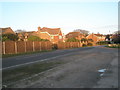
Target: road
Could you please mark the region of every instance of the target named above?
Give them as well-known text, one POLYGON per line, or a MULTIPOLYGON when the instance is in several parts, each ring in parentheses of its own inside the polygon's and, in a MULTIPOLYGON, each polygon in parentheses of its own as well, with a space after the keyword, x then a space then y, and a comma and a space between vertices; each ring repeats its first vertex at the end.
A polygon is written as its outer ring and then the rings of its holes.
POLYGON ((5 67, 5 69, 15 67, 24 65, 33 63, 41 61, 48 60, 55 58, 61 57, 64 56, 68 56, 72 54, 74 54, 80 51, 82 51, 80 52, 87 50, 95 48, 93 47, 87 47, 83 48, 72 49, 64 50, 58 50, 50 52, 41 53, 28 55, 17 56, 15 57, 3 58, 2 61, 2 66, 3 70, 5 67))
POLYGON ((27 81, 27 79, 24 83, 23 80, 20 84, 20 82, 13 87, 18 87, 18 88, 22 86, 24 88, 66 88, 117 88, 118 86, 118 49, 106 48, 102 46, 97 46, 95 47, 90 47, 80 48, 65 50, 59 50, 51 52, 44 53, 31 55, 20 56, 3 59, 3 64, 4 68, 7 67, 23 64, 36 61, 47 60, 58 60, 63 61, 61 60, 68 62, 65 64, 63 64, 49 71, 46 71, 43 76, 38 76, 36 81, 27 81), (102 74, 97 71, 102 69, 106 69, 105 73, 103 73, 103 76, 99 76, 102 74), (5 64, 6 63, 8 64, 5 64))

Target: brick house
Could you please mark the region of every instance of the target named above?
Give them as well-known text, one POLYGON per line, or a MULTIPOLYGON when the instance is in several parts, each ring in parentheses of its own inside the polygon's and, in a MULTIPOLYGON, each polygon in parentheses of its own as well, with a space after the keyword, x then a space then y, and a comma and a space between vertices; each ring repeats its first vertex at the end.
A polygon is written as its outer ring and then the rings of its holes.
POLYGON ((66 40, 70 38, 75 38, 79 40, 82 40, 80 39, 85 38, 85 35, 81 34, 83 33, 77 32, 70 32, 66 35, 65 36, 66 40))
POLYGON ((27 41, 29 36, 38 36, 39 37, 38 33, 36 31, 32 31, 30 32, 25 32, 17 33, 17 34, 19 38, 18 42, 19 41, 27 41))
POLYGON ((5 28, 0 28, 1 32, 1 34, 17 34, 9 27, 5 28))
POLYGON ((105 36, 101 34, 92 34, 94 33, 90 34, 85 38, 90 39, 91 39, 95 42, 101 41, 105 41, 105 36))
POLYGON ((40 38, 43 39, 47 39, 53 43, 63 42, 63 35, 60 28, 52 28, 42 27, 44 28, 38 27, 38 33, 40 38))

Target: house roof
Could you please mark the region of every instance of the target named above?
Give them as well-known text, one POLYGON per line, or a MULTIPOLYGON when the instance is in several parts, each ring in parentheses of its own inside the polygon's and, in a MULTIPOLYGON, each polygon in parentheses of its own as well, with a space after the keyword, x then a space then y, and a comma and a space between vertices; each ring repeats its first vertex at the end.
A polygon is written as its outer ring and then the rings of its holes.
POLYGON ((39 30, 42 32, 47 32, 52 35, 59 34, 61 32, 60 28, 51 28, 43 27, 43 28, 39 30))
POLYGON ((0 28, 2 33, 3 34, 9 34, 7 33, 15 34, 15 32, 9 27, 5 28, 0 28))
POLYGON ((17 33, 19 37, 20 36, 28 36, 35 35, 36 37, 37 33, 36 31, 32 31, 30 32, 25 32, 17 33))
POLYGON ((95 35, 99 37, 105 36, 101 34, 93 34, 95 35))
POLYGON ((80 36, 84 36, 82 33, 78 32, 69 32, 66 36, 66 38, 76 37, 80 36))

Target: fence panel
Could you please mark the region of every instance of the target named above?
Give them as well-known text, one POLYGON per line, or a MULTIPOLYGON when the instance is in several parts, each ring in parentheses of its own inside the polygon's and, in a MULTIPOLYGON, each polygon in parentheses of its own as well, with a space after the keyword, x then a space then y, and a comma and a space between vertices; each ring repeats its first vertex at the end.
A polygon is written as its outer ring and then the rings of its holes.
POLYGON ((26 44, 26 52, 30 52, 33 51, 33 42, 31 41, 27 41, 26 44))
POLYGON ((46 49, 51 50, 52 50, 52 44, 49 40, 47 43, 47 47, 49 48, 46 49))
POLYGON ((25 42, 23 41, 18 41, 16 42, 17 48, 17 53, 21 53, 25 52, 25 42))
POLYGON ((15 42, 13 41, 6 41, 5 44, 5 54, 11 54, 15 53, 15 42))
POLYGON ((40 46, 39 41, 34 41, 34 47, 35 51, 40 51, 40 46))
POLYGON ((45 42, 43 40, 41 43, 41 50, 45 50, 45 42))

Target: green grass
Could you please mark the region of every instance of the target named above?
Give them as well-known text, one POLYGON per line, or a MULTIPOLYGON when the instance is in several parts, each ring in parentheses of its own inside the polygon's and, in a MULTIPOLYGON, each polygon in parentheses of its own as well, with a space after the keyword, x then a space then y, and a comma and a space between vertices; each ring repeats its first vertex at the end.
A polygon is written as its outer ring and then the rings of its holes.
POLYGON ((2 58, 12 57, 16 56, 25 55, 33 54, 45 52, 55 51, 53 50, 43 50, 45 51, 41 51, 29 52, 22 53, 14 54, 2 54, 2 58))
POLYGON ((120 48, 120 47, 110 46, 106 46, 104 47, 113 48, 120 48))
POLYGON ((3 75, 2 80, 3 85, 6 85, 11 83, 14 82, 18 81, 22 79, 27 78, 31 76, 39 73, 50 69, 55 67, 59 65, 64 63, 65 62, 57 61, 45 61, 47 62, 42 62, 35 64, 25 66, 16 68, 14 69, 3 70, 2 75, 3 75))

